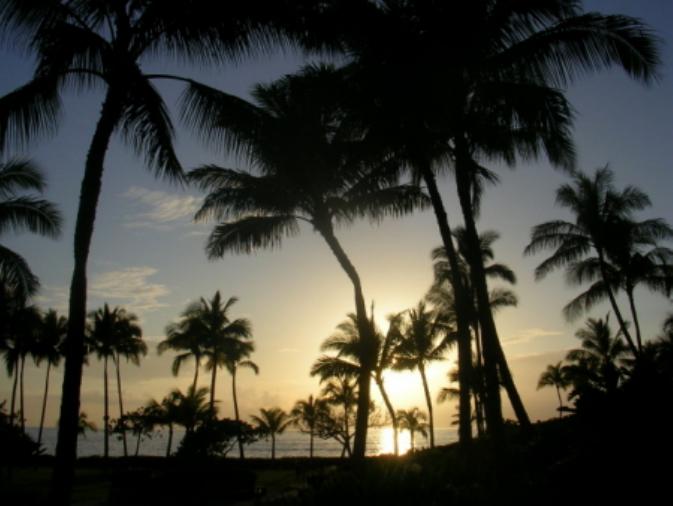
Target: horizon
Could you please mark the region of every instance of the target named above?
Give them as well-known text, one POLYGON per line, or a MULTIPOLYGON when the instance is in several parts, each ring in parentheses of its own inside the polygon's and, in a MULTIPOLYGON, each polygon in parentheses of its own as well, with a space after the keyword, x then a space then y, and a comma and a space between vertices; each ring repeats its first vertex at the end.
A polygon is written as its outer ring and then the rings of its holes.
MULTIPOLYGON (((307 227, 276 250, 247 255, 229 255, 216 262, 207 262, 202 245, 210 226, 190 222, 201 195, 193 189, 182 189, 155 178, 117 137, 109 150, 89 265, 89 310, 108 302, 138 314, 150 351, 138 367, 122 362, 124 400, 128 411, 153 398, 161 399, 171 388, 185 389, 190 382, 194 367, 189 362, 176 379, 170 374, 171 351, 157 357, 156 346, 166 325, 176 319, 189 302, 220 290, 223 297, 238 296, 230 315, 250 318, 257 350, 251 358, 261 367, 259 377, 245 371, 238 376, 239 400, 243 417, 276 405, 288 411, 296 400, 318 392, 318 379, 309 377, 309 367, 320 354, 319 345, 352 310, 352 288, 325 244, 307 227)), ((495 315, 505 353, 532 421, 556 416, 556 398, 552 389, 536 390, 537 379, 548 364, 556 362, 579 343, 573 336, 588 316, 604 316, 609 309, 606 303, 574 322, 564 321, 560 309, 579 289, 566 286, 560 271, 537 283, 532 272, 544 255, 522 256, 533 224, 570 215, 553 204, 554 190, 568 178, 542 158, 538 162, 517 164, 515 172, 493 163, 502 180, 496 188, 487 188, 478 225, 481 232, 492 228, 502 234, 494 245, 496 261, 510 265, 520 280, 514 288, 521 302, 495 315)), ((586 1, 586 10, 634 15, 643 19, 662 37, 662 81, 649 87, 639 85, 616 70, 581 79, 567 91, 577 115, 574 131, 580 169, 588 173, 609 163, 619 188, 631 183, 648 193, 654 205, 638 216, 673 219, 673 203, 670 198, 673 120, 669 110, 673 99, 672 67, 673 5, 663 0, 649 3, 586 1)), ((43 310, 52 307, 67 315, 67 289, 72 271, 72 235, 84 157, 101 99, 97 93, 79 97, 69 94, 64 102, 64 120, 57 136, 39 143, 27 154, 43 168, 49 182, 46 197, 59 205, 65 217, 64 231, 58 242, 28 235, 7 235, 2 242, 25 257, 43 284, 36 302, 43 310)), ((432 212, 426 211, 373 226, 364 221, 336 231, 362 278, 367 304, 375 303, 377 321, 381 327, 386 314, 412 308, 428 289, 432 279, 430 250, 441 243, 432 212)), ((268 82, 296 69, 305 60, 289 51, 280 51, 273 57, 241 65, 237 71, 205 69, 194 73, 195 78, 247 99, 252 83, 268 82)), ((186 170, 210 161, 237 168, 236 161, 203 145, 178 122, 176 113, 177 151, 186 170)), ((102 417, 102 365, 93 358, 83 371, 82 408, 99 425, 102 417)), ((671 305, 666 298, 638 290, 637 300, 647 341, 656 336, 671 305)), ((388 377, 393 404, 398 409, 425 405, 417 372, 388 377)), ((4 94, 28 79, 33 63, 3 48, 0 56, 11 71, 0 77, 0 94, 4 94)), ((26 375, 26 413, 29 426, 38 422, 45 370, 29 364, 26 375)), ((62 366, 53 371, 46 427, 54 427, 58 414, 62 366)), ((455 360, 455 349, 448 360, 432 366, 429 376, 433 397, 446 383, 446 373, 455 360)), ((440 186, 453 226, 462 222, 452 182, 444 178, 440 186)), ((220 372, 217 389, 222 415, 232 416, 229 375, 220 372)), ((456 406, 435 403, 436 428, 449 427, 456 406)), ((161 84, 168 105, 173 105, 181 87, 161 84)), ((0 385, 0 399, 9 398, 11 383, 5 374, 0 385)), ((111 417, 116 418, 116 388, 111 388, 111 417)), ((504 416, 514 418, 507 398, 503 395, 504 416)), ((383 407, 375 388, 371 389, 378 406, 383 407)))

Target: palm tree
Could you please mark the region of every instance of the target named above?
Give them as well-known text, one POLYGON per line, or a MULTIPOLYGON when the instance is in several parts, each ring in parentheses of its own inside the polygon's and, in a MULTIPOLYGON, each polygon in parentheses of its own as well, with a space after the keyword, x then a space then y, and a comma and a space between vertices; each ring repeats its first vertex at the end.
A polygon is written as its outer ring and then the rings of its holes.
POLYGON ((359 397, 359 383, 350 375, 341 374, 321 380, 326 382, 321 391, 321 396, 328 405, 343 407, 343 415, 331 417, 334 426, 329 430, 337 435, 337 440, 343 444, 342 457, 346 455, 353 456, 353 451, 351 448, 351 440, 354 436, 350 433, 353 406, 357 405, 359 397))
POLYGON ((657 219, 634 222, 633 213, 651 204, 650 200, 643 192, 631 185, 620 191, 615 188, 613 172, 606 167, 596 171, 593 178, 581 172, 574 173, 572 184, 564 184, 557 190, 556 199, 558 204, 569 209, 574 214, 574 222, 556 220, 537 225, 532 231, 530 244, 525 249, 525 254, 533 254, 544 249, 553 249, 554 253, 536 268, 536 276, 539 280, 555 269, 565 266, 568 281, 577 285, 589 280, 593 282, 589 288, 566 305, 564 312, 568 318, 573 318, 590 309, 598 302, 608 298, 619 323, 621 331, 635 357, 639 355, 641 346, 639 325, 636 345, 616 300, 615 290, 623 286, 629 296, 633 317, 637 320, 633 298, 633 290, 638 282, 646 282, 650 287, 667 292, 670 287, 671 273, 665 262, 672 257, 669 249, 656 247, 656 241, 673 236, 673 231, 663 220, 657 219), (655 246, 647 255, 639 252, 644 245, 655 246), (587 257, 593 251, 597 256, 587 257))
MULTIPOLYGON (((211 408, 207 399, 209 392, 207 388, 203 387, 196 389, 190 386, 185 394, 177 389, 172 390, 162 404, 165 404, 170 414, 175 415, 172 417, 173 423, 184 426, 186 433, 190 433, 194 431, 198 425, 208 420, 216 415, 216 411, 211 408)), ((170 452, 170 446, 168 452, 170 452)))
POLYGON ((188 319, 192 321, 196 332, 200 335, 203 343, 203 353, 206 360, 205 366, 206 370, 211 371, 210 406, 213 410, 215 401, 216 374, 219 367, 226 367, 231 356, 235 356, 244 341, 251 337, 251 322, 244 318, 230 320, 228 313, 229 309, 238 299, 231 296, 224 304, 219 291, 217 291, 209 302, 203 298, 193 304, 187 309, 188 319))
POLYGON ((326 400, 319 398, 315 398, 310 394, 307 400, 302 399, 297 401, 290 413, 294 425, 298 427, 300 431, 309 434, 309 458, 313 459, 314 447, 314 437, 318 429, 318 425, 323 417, 330 412, 326 400))
MULTIPOLYGON (((135 315, 127 314, 125 319, 119 324, 127 326, 126 330, 120 331, 120 341, 116 344, 113 356, 113 360, 116 371, 117 384, 120 419, 124 414, 121 380, 121 359, 122 357, 139 367, 141 357, 147 355, 148 348, 146 343, 142 340, 140 327, 137 324, 137 319, 135 315)), ((128 456, 126 433, 122 430, 122 437, 124 456, 128 456)))
MULTIPOLYGON (((61 233, 61 216, 54 204, 32 195, 19 195, 20 191, 30 190, 42 193, 46 185, 44 177, 31 162, 22 160, 12 160, 0 164, 0 235, 8 229, 18 232, 25 230, 41 235, 55 238, 61 233)), ((35 294, 39 286, 38 278, 33 274, 24 258, 0 244, 0 282, 20 300, 35 294)))
MULTIPOLYGON (((254 350, 254 343, 250 341, 237 341, 235 345, 228 350, 226 358, 225 365, 232 378, 232 396, 236 421, 240 423, 240 417, 238 403, 236 384, 237 371, 241 368, 246 368, 252 370, 256 375, 259 374, 259 366, 248 358, 254 350)), ((245 458, 243 441, 240 434, 238 436, 239 453, 241 459, 245 458)))
POLYGON ((452 342, 453 330, 440 314, 427 310, 424 302, 420 301, 416 308, 409 311, 408 322, 402 332, 402 337, 396 349, 394 367, 399 370, 410 370, 417 369, 421 377, 429 415, 429 423, 430 445, 434 449, 434 426, 432 400, 426 374, 426 367, 433 361, 443 360, 446 352, 452 342))
MULTIPOLYGON (((388 162, 382 152, 369 148, 349 121, 338 99, 348 81, 343 74, 330 67, 307 67, 299 75, 287 76, 269 85, 257 85, 252 92, 257 105, 203 86, 192 85, 187 95, 184 114, 188 123, 209 139, 222 140, 226 148, 247 158, 259 173, 205 166, 191 172, 189 178, 209 193, 196 217, 201 220, 212 218, 221 221, 211 232, 206 248, 209 258, 218 258, 229 252, 250 252, 255 249, 278 247, 284 237, 298 235, 300 222, 306 222, 323 237, 353 285, 358 330, 366 346, 373 346, 374 338, 367 314, 361 279, 334 232, 335 225, 353 223, 357 218, 368 217, 377 221, 389 215, 397 216, 409 212, 427 200, 416 186, 402 185, 382 168, 388 162)), ((361 396, 358 404, 354 456, 364 458, 368 416, 370 379, 374 363, 364 362, 359 378, 361 396)))
POLYGON ((426 422, 427 418, 426 414, 422 412, 416 407, 406 410, 398 410, 397 415, 401 430, 408 430, 410 434, 410 448, 413 453, 415 449, 415 435, 417 432, 427 439, 429 426, 426 422))
POLYGON ((37 366, 39 366, 44 360, 47 366, 43 399, 37 443, 41 445, 49 388, 50 374, 52 366, 58 366, 63 355, 62 345, 67 333, 67 319, 63 316, 59 316, 55 310, 51 309, 43 316, 41 328, 34 346, 31 353, 37 366))
POLYGON ((87 155, 75 230, 74 269, 70 292, 69 330, 58 444, 53 486, 59 502, 66 503, 71 490, 76 454, 76 437, 86 316, 86 269, 107 148, 115 131, 121 132, 135 150, 145 155, 147 165, 158 174, 173 180, 180 179, 182 171, 172 145, 173 128, 163 101, 151 80, 167 76, 143 73, 141 62, 161 53, 202 62, 224 62, 250 53, 253 49, 269 46, 279 39, 269 34, 275 27, 266 16, 274 7, 267 3, 237 2, 226 16, 211 2, 200 0, 185 0, 173 2, 123 0, 116 2, 54 0, 36 3, 17 0, 3 0, 0 4, 0 28, 18 44, 36 52, 37 65, 32 81, 3 97, 0 106, 0 150, 8 139, 23 142, 46 130, 53 130, 57 121, 62 89, 71 85, 77 90, 103 87, 105 95, 100 115, 87 155))
POLYGON ((178 375, 182 365, 185 361, 194 358, 195 364, 194 378, 191 387, 197 389, 198 377, 201 361, 205 353, 205 344, 203 336, 200 332, 200 328, 197 321, 191 318, 190 307, 183 313, 179 322, 169 324, 165 330, 166 338, 158 344, 157 349, 159 355, 168 350, 172 350, 178 352, 172 363, 171 370, 174 376, 178 375))
POLYGON ((372 377, 380 392, 390 416, 394 434, 394 452, 398 455, 398 426, 394 410, 384 383, 384 372, 392 367, 395 357, 395 350, 401 338, 400 329, 402 314, 393 315, 389 317, 389 327, 385 336, 377 329, 373 319, 374 312, 372 307, 370 324, 374 331, 375 340, 373 348, 365 348, 359 334, 356 315, 352 313, 348 314, 348 319, 338 325, 338 331, 321 344, 322 351, 333 351, 338 352, 336 356, 323 355, 316 361, 311 370, 311 376, 319 375, 322 381, 334 376, 345 375, 357 378, 361 370, 360 364, 368 360, 362 356, 368 353, 374 354, 372 377))
POLYGON ((107 303, 103 307, 90 314, 91 322, 90 338, 93 349, 99 360, 103 360, 104 406, 104 457, 109 458, 109 432, 110 428, 108 382, 108 359, 115 361, 120 349, 132 339, 140 340, 141 330, 137 323, 137 318, 134 314, 126 312, 123 308, 117 307, 111 310, 107 303))
POLYGON ((275 460, 275 450, 276 434, 282 434, 285 430, 293 421, 282 409, 276 407, 269 409, 260 408, 260 416, 253 415, 251 418, 257 425, 257 429, 265 436, 270 436, 272 441, 271 452, 271 458, 275 460))
POLYGON ((565 390, 569 385, 569 381, 566 373, 565 366, 562 365, 562 361, 560 361, 556 364, 548 365, 546 370, 541 375, 538 381, 537 389, 549 386, 553 386, 556 390, 559 403, 558 413, 559 411, 559 417, 563 417, 563 403, 561 394, 561 390, 565 390))
POLYGON ((94 422, 88 420, 88 415, 84 412, 80 412, 78 419, 78 425, 77 430, 78 436, 86 437, 86 432, 89 431, 96 432, 98 429, 94 422))
MULTIPOLYGON (((380 138, 393 143, 428 186, 443 242, 455 273, 457 264, 448 220, 434 176, 448 157, 453 163, 461 208, 472 251, 478 251, 478 236, 475 221, 478 200, 484 181, 495 181, 494 175, 478 162, 479 158, 503 160, 511 166, 518 156, 533 158, 544 149, 552 161, 565 166, 573 161, 569 134, 570 110, 561 93, 547 86, 559 87, 578 76, 617 64, 633 76, 648 82, 653 79, 658 57, 652 33, 635 18, 582 13, 580 2, 557 1, 524 3, 506 1, 417 3, 404 0, 385 0, 374 3, 377 13, 360 17, 367 26, 357 26, 357 17, 349 21, 356 26, 344 32, 339 41, 362 67, 371 98, 362 102, 372 106, 364 121, 374 119, 380 138)), ((502 426, 497 368, 503 369, 504 356, 500 351, 492 315, 489 310, 487 282, 477 253, 472 270, 473 284, 480 301, 480 317, 484 331, 485 374, 490 399, 487 408, 490 428, 501 440, 502 426)), ((462 321, 462 309, 458 314, 459 353, 463 366, 470 360, 469 354, 459 351, 468 344, 467 324, 462 321)), ((452 279, 459 306, 467 299, 457 276, 452 279)))

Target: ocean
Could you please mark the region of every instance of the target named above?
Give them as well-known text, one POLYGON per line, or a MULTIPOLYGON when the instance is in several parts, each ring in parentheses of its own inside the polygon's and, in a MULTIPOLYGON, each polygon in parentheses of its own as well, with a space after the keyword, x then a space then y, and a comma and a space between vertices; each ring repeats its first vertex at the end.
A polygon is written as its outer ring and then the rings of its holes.
MULTIPOLYGON (((309 435, 293 430, 289 430, 276 437, 276 458, 288 457, 309 456, 309 435)), ((393 433, 390 427, 368 429, 367 455, 393 454, 393 433)), ((102 431, 87 433, 86 437, 80 436, 78 443, 78 453, 79 457, 103 455, 104 436, 102 431)), ((165 456, 167 441, 167 431, 156 431, 151 438, 142 438, 139 455, 148 456, 165 456)), ((341 455, 341 445, 333 440, 324 440, 316 438, 314 442, 314 456, 337 457, 341 455)), ((271 450, 271 438, 267 440, 261 440, 245 447, 245 456, 252 458, 270 458, 271 450)), ((444 445, 457 441, 457 434, 455 428, 435 428, 435 445, 444 445)), ((43 446, 46 454, 54 454, 56 444, 57 428, 45 428, 43 432, 43 446)), ((110 456, 123 456, 122 442, 114 435, 110 435, 110 456)), ((409 433, 405 431, 399 435, 399 445, 401 454, 407 452, 410 447, 409 433)), ((417 433, 414 440, 416 449, 428 447, 429 442, 417 433)), ((136 446, 136 438, 130 433, 127 437, 129 454, 134 455, 136 446)), ((184 432, 176 428, 173 441, 173 452, 177 449, 184 432)), ((36 440, 38 429, 34 427, 26 427, 27 432, 36 440)), ((238 447, 234 446, 227 456, 238 459, 238 447)))

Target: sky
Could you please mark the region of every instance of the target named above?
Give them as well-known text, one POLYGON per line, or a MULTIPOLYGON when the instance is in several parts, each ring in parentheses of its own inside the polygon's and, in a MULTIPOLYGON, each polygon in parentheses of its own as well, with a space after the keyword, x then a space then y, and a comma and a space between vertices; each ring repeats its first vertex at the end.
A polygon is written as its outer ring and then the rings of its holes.
MULTIPOLYGON (((89 262, 89 310, 104 304, 122 305, 139 316, 150 351, 140 367, 122 363, 125 407, 132 409, 177 387, 186 389, 194 372, 189 363, 177 378, 170 375, 171 352, 157 357, 156 344, 162 339, 165 326, 176 319, 189 302, 221 291, 223 297, 239 297, 230 314, 251 319, 257 349, 252 358, 260 367, 259 377, 242 370, 238 379, 240 409, 244 415, 277 405, 289 411, 295 400, 319 393, 318 380, 309 376, 310 366, 320 354, 320 344, 353 308, 352 287, 323 240, 307 227, 276 250, 207 261, 203 248, 211 224, 196 224, 191 220, 203 195, 154 178, 126 145, 116 138, 109 149, 89 262)), ((588 172, 609 163, 619 187, 635 184, 649 195, 654 205, 639 216, 661 217, 673 223, 672 177, 673 147, 673 3, 669 0, 593 0, 585 2, 585 10, 626 14, 642 18, 662 38, 662 79, 647 88, 616 70, 581 79, 566 90, 576 113, 574 134, 578 153, 578 167, 588 172)), ((551 389, 536 391, 537 378, 547 365, 561 360, 567 350, 579 344, 573 336, 584 320, 567 322, 560 308, 580 291, 566 285, 561 272, 536 283, 532 272, 544 256, 523 257, 532 226, 551 219, 570 219, 568 212, 554 205, 554 192, 568 178, 543 160, 518 164, 515 170, 492 165, 501 176, 501 184, 485 191, 479 229, 495 229, 502 234, 494 247, 497 260, 510 266, 518 276, 519 307, 501 310, 495 321, 516 382, 533 421, 555 416, 556 396, 551 389)), ((64 114, 57 134, 24 151, 0 153, 2 161, 14 156, 31 157, 45 172, 49 181, 46 197, 58 204, 65 218, 62 237, 55 241, 26 234, 3 234, 0 241, 25 257, 43 284, 36 304, 67 313, 67 294, 72 268, 72 239, 85 155, 100 108, 100 93, 64 95, 64 114)), ((375 303, 377 321, 384 325, 385 315, 413 307, 424 295, 432 280, 431 249, 440 243, 434 215, 429 211, 373 226, 366 221, 336 232, 361 276, 366 299, 375 303)), ((154 64, 146 69, 180 72, 246 99, 253 83, 271 81, 298 69, 306 60, 288 49, 227 68, 214 69, 154 64)), ((177 152, 186 170, 207 162, 245 169, 244 164, 200 142, 183 127, 175 113, 177 152)), ((31 58, 7 47, 0 49, 0 96, 29 80, 33 66, 31 58)), ((417 373, 397 373, 386 378, 395 408, 424 407, 421 384, 417 373)), ((94 358, 83 372, 82 407, 94 421, 102 417, 102 367, 94 358)), ((655 337, 672 303, 661 296, 636 291, 644 335, 655 337)), ((30 365, 26 369, 26 413, 29 425, 37 424, 45 371, 30 365)), ((452 356, 430 368, 429 380, 433 397, 447 384, 446 373, 456 359, 452 356)), ((222 416, 233 416, 230 379, 221 372, 216 390, 222 416)), ((449 177, 440 183, 452 226, 460 224, 460 209, 449 177)), ((62 375, 59 367, 53 374, 46 425, 56 424, 62 375)), ((436 426, 448 426, 456 409, 454 404, 435 406, 436 426)), ((163 82, 158 86, 174 112, 181 87, 163 82)), ((9 398, 11 382, 6 375, 0 377, 0 399, 9 398)), ((602 317, 610 310, 604 303, 587 316, 602 317)), ((508 403, 503 396, 506 417, 514 417, 508 403)), ((111 396, 112 414, 116 417, 116 397, 111 396)))

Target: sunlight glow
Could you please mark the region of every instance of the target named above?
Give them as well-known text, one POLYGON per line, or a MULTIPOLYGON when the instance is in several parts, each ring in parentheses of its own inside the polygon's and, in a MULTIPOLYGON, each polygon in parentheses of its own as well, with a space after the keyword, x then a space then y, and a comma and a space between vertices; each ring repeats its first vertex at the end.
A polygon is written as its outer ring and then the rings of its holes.
MULTIPOLYGON (((394 454, 394 432, 392 427, 386 427, 381 430, 379 445, 379 454, 394 454)), ((404 455, 409 451, 411 446, 410 441, 410 435, 408 431, 403 431, 398 434, 399 455, 404 455)))

